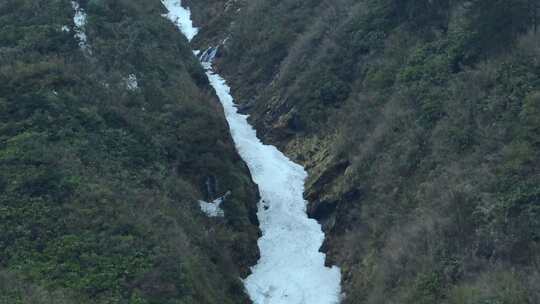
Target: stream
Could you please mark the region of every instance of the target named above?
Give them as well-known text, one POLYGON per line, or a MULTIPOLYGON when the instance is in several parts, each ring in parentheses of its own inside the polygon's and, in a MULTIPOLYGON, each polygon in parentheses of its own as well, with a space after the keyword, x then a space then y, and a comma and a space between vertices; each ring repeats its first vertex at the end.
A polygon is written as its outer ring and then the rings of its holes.
MULTIPOLYGON (((258 208, 258 215, 262 236, 258 241, 261 256, 257 264, 251 268, 252 273, 243 280, 247 293, 255 304, 334 304, 340 302, 341 292, 341 275, 338 267, 325 267, 325 254, 319 251, 324 239, 324 234, 318 222, 308 217, 306 211, 307 202, 303 199, 304 185, 307 175, 303 167, 291 161, 274 146, 264 144, 257 138, 255 129, 247 122, 247 116, 239 113, 230 92, 230 88, 222 77, 213 71, 211 63, 218 48, 210 48, 200 56, 206 74, 222 105, 237 151, 248 166, 254 181, 258 186, 261 197, 258 208)), ((199 31, 192 25, 189 9, 182 7, 180 0, 161 0, 170 13, 162 15, 172 21, 190 41, 199 31)))

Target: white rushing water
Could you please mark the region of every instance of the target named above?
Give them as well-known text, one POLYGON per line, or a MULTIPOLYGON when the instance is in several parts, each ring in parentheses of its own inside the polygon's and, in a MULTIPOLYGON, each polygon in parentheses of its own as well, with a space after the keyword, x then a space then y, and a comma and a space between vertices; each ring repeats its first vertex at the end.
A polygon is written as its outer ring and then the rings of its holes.
MULTIPOLYGON (((257 304, 330 304, 339 303, 341 289, 340 284, 341 276, 338 267, 324 267, 325 255, 318 251, 324 239, 324 235, 319 224, 315 220, 307 218, 306 209, 307 202, 303 199, 304 185, 307 174, 303 167, 291 161, 273 146, 263 144, 257 137, 254 129, 249 125, 246 115, 239 114, 229 88, 224 79, 212 71, 211 65, 216 49, 210 49, 201 56, 209 80, 223 106, 233 139, 240 155, 247 164, 261 194, 258 215, 263 236, 258 241, 261 257, 257 264, 252 267, 252 274, 243 281, 251 299, 257 304)), ((193 27, 188 14, 174 15, 174 10, 165 15, 172 21, 183 26, 179 27, 189 40, 190 34, 198 31, 193 27)), ((162 2, 173 2, 181 7, 179 1, 162 0, 162 2)))
POLYGON ((168 14, 162 15, 173 22, 180 30, 190 42, 198 33, 198 28, 194 27, 191 20, 191 13, 189 9, 182 6, 181 0, 161 0, 161 1, 168 11, 168 14))
POLYGON ((133 91, 138 89, 139 87, 138 80, 135 74, 130 74, 124 79, 125 81, 126 87, 129 91, 133 91))
POLYGON ((89 53, 89 48, 87 40, 87 36, 85 30, 87 22, 87 16, 85 11, 80 7, 79 3, 75 1, 71 1, 72 7, 75 13, 73 20, 75 25, 75 38, 79 40, 79 45, 83 51, 88 51, 89 53))

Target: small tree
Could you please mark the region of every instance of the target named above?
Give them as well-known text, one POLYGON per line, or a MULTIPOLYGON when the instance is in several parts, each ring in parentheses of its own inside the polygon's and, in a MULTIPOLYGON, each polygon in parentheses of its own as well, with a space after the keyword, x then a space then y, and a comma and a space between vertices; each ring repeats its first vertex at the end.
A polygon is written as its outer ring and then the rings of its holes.
POLYGON ((530 140, 532 144, 540 145, 540 92, 535 92, 530 94, 525 98, 523 108, 521 115, 525 125, 526 139, 530 140))
POLYGON ((538 28, 540 4, 540 0, 529 0, 528 3, 528 9, 530 13, 530 19, 533 26, 534 32, 537 33, 538 28))
POLYGON ((520 34, 525 33, 530 27, 530 2, 535 2, 538 0, 474 0, 467 3, 470 30, 476 34, 474 38, 473 46, 485 52, 497 51, 506 48, 512 44, 520 34))

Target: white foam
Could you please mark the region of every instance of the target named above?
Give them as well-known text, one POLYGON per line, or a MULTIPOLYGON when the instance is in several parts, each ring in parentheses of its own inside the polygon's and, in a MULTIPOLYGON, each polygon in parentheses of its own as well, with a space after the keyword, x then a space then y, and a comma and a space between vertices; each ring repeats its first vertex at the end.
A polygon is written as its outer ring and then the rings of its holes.
POLYGON ((198 28, 194 27, 191 18, 191 13, 189 9, 182 6, 181 0, 161 0, 161 1, 168 11, 169 13, 162 15, 172 21, 180 30, 190 42, 198 33, 198 28))
POLYGON ((129 74, 127 78, 125 78, 125 80, 126 86, 128 90, 133 91, 139 88, 138 81, 138 80, 135 74, 129 74))
POLYGON ((223 106, 237 150, 248 166, 255 182, 258 186, 262 199, 259 206, 258 217, 261 225, 262 235, 258 242, 262 257, 252 269, 252 274, 246 278, 244 282, 249 295, 256 304, 328 304, 339 303, 341 274, 337 267, 325 267, 325 255, 318 251, 324 239, 324 235, 319 224, 306 216, 306 202, 303 198, 304 184, 307 174, 303 168, 290 160, 273 146, 263 144, 256 136, 256 132, 247 121, 247 116, 238 113, 227 85, 223 78, 209 70, 207 75, 223 106))
POLYGON ((201 209, 201 211, 205 213, 208 217, 222 217, 224 216, 224 212, 222 208, 221 207, 222 201, 223 203, 223 198, 219 198, 210 203, 202 200, 199 200, 199 205, 201 209))
POLYGON ((80 7, 79 3, 75 1, 71 1, 72 7, 75 13, 73 20, 75 25, 75 38, 77 38, 79 42, 79 46, 85 51, 89 51, 89 45, 88 47, 87 37, 85 29, 87 22, 87 16, 85 11, 80 7))

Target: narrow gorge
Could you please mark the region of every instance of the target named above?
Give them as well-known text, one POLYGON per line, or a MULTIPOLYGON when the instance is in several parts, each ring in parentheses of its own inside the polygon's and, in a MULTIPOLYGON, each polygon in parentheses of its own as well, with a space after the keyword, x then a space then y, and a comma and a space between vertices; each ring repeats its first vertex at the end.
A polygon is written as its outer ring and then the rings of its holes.
MULTIPOLYGON (((222 104, 237 150, 247 164, 261 195, 258 214, 262 235, 258 242, 261 256, 257 264, 251 268, 252 273, 244 280, 247 291, 254 303, 261 304, 329 304, 339 303, 340 295, 340 272, 337 267, 325 268, 325 255, 319 251, 324 239, 324 235, 319 224, 314 220, 307 217, 306 209, 307 203, 303 198, 304 186, 307 174, 301 166, 294 163, 273 146, 263 144, 257 137, 256 132, 247 121, 247 116, 239 113, 224 79, 212 70, 212 65, 218 46, 210 48, 200 56, 210 82, 222 104)), ((166 16, 177 25, 189 41, 197 31, 192 25, 189 8, 182 8, 180 0, 162 0, 169 12, 166 16)))
POLYGON ((0 304, 539 304, 540 292, 540 0, 0 0, 0 304))

